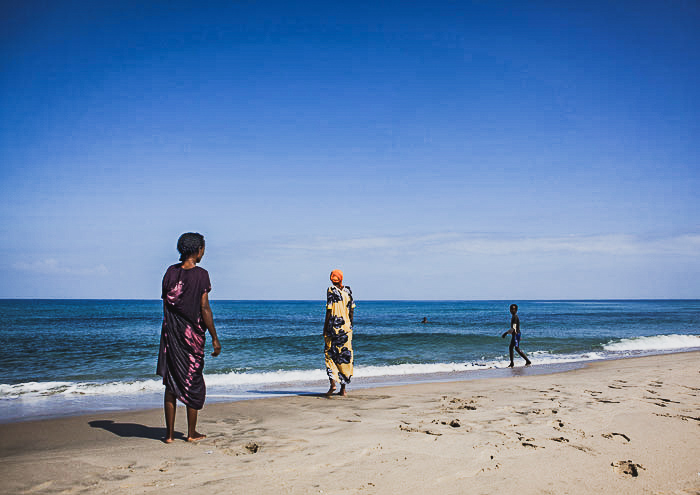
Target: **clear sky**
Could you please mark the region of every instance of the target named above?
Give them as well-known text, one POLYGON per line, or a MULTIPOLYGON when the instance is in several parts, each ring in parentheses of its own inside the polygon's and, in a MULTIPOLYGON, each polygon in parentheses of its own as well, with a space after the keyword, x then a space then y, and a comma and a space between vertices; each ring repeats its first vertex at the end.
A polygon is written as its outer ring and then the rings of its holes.
POLYGON ((0 297, 73 298, 159 298, 163 271, 178 259, 175 242, 182 232, 197 231, 206 236, 207 252, 201 266, 209 270, 214 288, 211 299, 323 299, 330 269, 341 268, 358 299, 455 299, 700 298, 700 4, 696 1, 543 1, 317 2, 41 1, 2 2, 0 21, 0 297))

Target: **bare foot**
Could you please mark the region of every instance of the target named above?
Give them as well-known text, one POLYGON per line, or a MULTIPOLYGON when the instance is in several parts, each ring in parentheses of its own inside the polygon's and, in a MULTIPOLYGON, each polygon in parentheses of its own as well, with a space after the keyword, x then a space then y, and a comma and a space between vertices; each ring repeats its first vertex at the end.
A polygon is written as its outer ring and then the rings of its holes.
POLYGON ((329 389, 326 393, 325 395, 328 397, 330 397, 336 389, 336 387, 335 385, 331 385, 329 389))
POLYGON ((532 364, 531 361, 527 360, 525 364, 525 366, 530 366, 532 364))
POLYGON ((172 443, 174 439, 172 438, 167 437, 163 439, 163 442, 167 444, 172 443))
POLYGON ((344 385, 342 385, 338 395, 341 396, 346 397, 347 395, 346 389, 344 385))
POLYGON ((187 438, 187 442, 196 442, 205 438, 206 438, 206 435, 204 434, 199 433, 195 431, 194 435, 188 436, 187 438))
POLYGON ((509 368, 513 368, 514 367, 514 363, 511 362, 508 366, 509 368))

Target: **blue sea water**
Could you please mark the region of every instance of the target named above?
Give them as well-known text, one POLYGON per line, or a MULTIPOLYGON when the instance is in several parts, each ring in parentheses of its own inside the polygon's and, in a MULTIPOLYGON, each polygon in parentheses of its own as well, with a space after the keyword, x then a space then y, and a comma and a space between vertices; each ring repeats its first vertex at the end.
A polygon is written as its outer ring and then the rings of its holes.
MULTIPOLYGON (((133 409, 160 406, 163 387, 155 372, 162 316, 162 301, 112 300, 0 300, 2 352, 0 359, 0 422, 103 410, 133 409)), ((356 309, 353 346, 355 351, 355 374, 351 388, 408 381, 429 381, 486 376, 483 371, 505 373, 509 340, 499 337, 510 326, 509 301, 359 301, 356 309)), ((323 341, 321 334, 325 309, 324 301, 215 301, 210 302, 224 352, 217 358, 207 357, 205 367, 208 401, 241 399, 280 394, 323 392, 327 384, 322 355, 323 341)), ((518 301, 522 333, 521 348, 533 361, 532 372, 559 369, 587 361, 700 349, 700 300, 614 300, 606 301, 518 301)), ((516 355, 516 367, 524 362, 516 355)))

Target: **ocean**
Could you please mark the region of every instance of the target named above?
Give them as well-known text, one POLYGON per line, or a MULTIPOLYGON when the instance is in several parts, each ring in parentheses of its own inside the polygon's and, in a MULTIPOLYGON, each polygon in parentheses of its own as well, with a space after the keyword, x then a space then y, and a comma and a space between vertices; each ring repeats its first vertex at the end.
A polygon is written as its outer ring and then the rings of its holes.
MULTIPOLYGON (((580 366, 584 362, 700 349, 700 300, 495 301, 357 301, 354 330, 355 375, 349 389, 409 382, 456 380, 522 373, 550 372, 580 366), (522 334, 521 349, 530 357, 534 366, 520 371, 524 361, 515 354, 516 370, 507 369, 509 339, 499 337, 510 325, 509 303, 518 303, 522 334)), ((161 300, 0 300, 2 352, 0 356, 0 423, 94 412, 161 407, 163 387, 155 371, 162 316, 161 300)), ((209 338, 205 370, 208 402, 238 400, 290 394, 324 393, 328 384, 323 363, 322 330, 326 301, 211 301, 211 306, 224 352, 212 359, 209 338)))

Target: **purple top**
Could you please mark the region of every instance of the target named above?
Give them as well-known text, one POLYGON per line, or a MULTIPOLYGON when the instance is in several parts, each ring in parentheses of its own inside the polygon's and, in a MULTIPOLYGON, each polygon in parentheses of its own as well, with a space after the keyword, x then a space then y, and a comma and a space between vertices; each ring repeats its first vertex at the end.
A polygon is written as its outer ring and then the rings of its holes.
POLYGON ((161 298, 165 301, 171 311, 179 313, 197 327, 203 334, 204 330, 201 326, 201 298, 203 293, 211 291, 210 279, 207 271, 199 266, 185 271, 179 263, 169 267, 163 278, 161 298))

